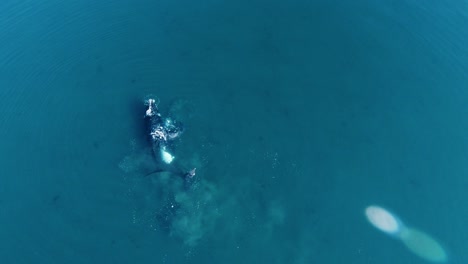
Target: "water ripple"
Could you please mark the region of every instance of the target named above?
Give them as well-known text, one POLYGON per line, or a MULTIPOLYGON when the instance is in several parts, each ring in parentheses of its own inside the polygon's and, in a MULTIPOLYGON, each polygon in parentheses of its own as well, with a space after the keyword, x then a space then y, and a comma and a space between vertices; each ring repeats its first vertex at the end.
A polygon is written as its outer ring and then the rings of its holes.
MULTIPOLYGON (((0 19, 2 26, 0 33, 2 41, 0 45, 1 89, 0 96, 8 99, 0 105, 0 110, 7 116, 0 120, 0 125, 10 124, 13 118, 38 120, 49 115, 44 109, 50 108, 71 110, 67 105, 72 100, 64 100, 67 96, 83 97, 87 96, 77 84, 85 82, 92 87, 96 87, 96 83, 90 83, 82 80, 91 80, 99 73, 94 70, 102 68, 98 63, 115 64, 124 64, 132 60, 139 62, 133 58, 137 49, 126 48, 132 44, 131 32, 134 28, 127 26, 137 24, 138 13, 141 9, 133 8, 127 3, 107 0, 97 3, 90 1, 9 1, 1 4, 0 19), (36 110, 31 112, 31 106, 36 110)), ((52 115, 65 120, 60 120, 61 126, 68 125, 65 116, 52 115)))

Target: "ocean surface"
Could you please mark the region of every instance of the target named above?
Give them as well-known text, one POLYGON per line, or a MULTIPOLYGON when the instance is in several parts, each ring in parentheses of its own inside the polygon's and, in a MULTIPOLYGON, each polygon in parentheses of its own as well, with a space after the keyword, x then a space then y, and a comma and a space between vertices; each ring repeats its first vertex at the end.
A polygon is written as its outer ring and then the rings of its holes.
POLYGON ((431 263, 406 248, 398 236, 391 237, 375 228, 366 218, 365 209, 374 204, 397 214, 403 225, 427 232, 445 251, 447 263, 468 264, 468 5, 466 1, 369 1, 300 0, 292 1, 239 0, 235 1, 143 0, 1 0, 0 9, 0 264, 108 263, 271 263, 349 263, 431 263), (145 127, 145 99, 156 96, 162 115, 170 115, 184 123, 184 133, 174 145, 176 161, 186 168, 197 167, 196 182, 186 189, 182 178, 167 172, 145 176, 157 167, 145 127))

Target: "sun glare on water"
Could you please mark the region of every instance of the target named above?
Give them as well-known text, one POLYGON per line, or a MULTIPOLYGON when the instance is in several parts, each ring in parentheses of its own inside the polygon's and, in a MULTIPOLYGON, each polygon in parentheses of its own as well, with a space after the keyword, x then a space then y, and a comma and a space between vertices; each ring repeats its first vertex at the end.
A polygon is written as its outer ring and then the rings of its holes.
POLYGON ((379 206, 372 205, 367 207, 365 210, 365 214, 369 222, 375 227, 381 231, 394 237, 402 241, 406 248, 416 255, 428 261, 440 263, 447 261, 447 254, 441 245, 433 238, 427 234, 414 228, 406 227, 397 216, 385 209, 379 206))

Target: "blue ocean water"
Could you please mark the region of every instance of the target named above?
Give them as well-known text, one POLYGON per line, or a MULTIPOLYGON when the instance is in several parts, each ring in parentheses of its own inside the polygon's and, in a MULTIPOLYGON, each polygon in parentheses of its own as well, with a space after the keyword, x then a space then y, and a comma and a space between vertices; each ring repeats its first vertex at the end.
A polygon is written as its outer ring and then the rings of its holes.
POLYGON ((419 228, 434 237, 446 249, 449 263, 468 263, 467 249, 468 125, 468 7, 465 1, 264 1, 148 1, 144 0, 60 1, 4 0, 0 4, 0 259, 3 263, 428 263, 407 250, 397 239, 392 239, 370 225, 363 211, 373 203, 393 210, 407 225, 419 228), (186 166, 197 166, 197 185, 186 191, 181 179, 169 174, 144 176, 155 167, 144 127, 144 99, 151 95, 158 96, 162 113, 172 113, 184 123, 185 131, 176 147, 176 159, 186 166))

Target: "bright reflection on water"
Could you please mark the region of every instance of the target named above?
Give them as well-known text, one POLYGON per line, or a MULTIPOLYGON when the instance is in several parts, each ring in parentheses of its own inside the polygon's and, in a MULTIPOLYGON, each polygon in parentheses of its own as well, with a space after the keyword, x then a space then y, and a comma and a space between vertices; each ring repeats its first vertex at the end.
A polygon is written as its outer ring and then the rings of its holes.
POLYGON ((382 207, 372 205, 366 208, 365 214, 370 223, 378 229, 401 240, 406 247, 413 253, 422 258, 432 262, 443 262, 447 261, 447 254, 440 244, 433 238, 424 232, 406 226, 400 221, 398 217, 382 207))

